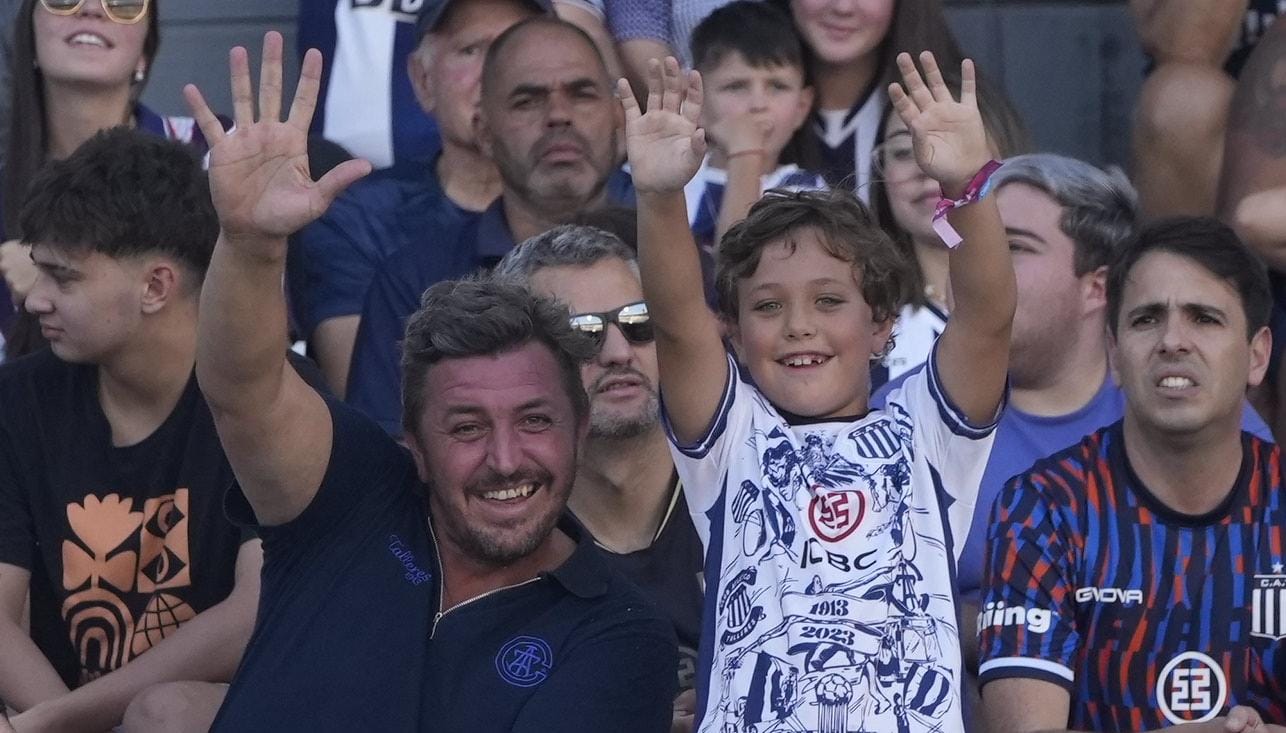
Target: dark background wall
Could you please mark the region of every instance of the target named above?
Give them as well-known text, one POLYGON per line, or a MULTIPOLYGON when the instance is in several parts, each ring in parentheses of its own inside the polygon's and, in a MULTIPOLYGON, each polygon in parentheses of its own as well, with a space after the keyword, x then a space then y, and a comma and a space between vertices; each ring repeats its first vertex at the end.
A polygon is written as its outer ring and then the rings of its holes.
MULTIPOLYGON (((963 45, 986 72, 999 79, 1023 113, 1039 148, 1080 157, 1099 164, 1127 163, 1131 114, 1142 76, 1143 60, 1125 2, 1057 2, 1030 0, 947 0, 950 20, 963 45)), ((163 45, 144 100, 159 111, 182 114, 181 86, 188 82, 197 82, 218 111, 230 110, 226 70, 227 50, 238 43, 251 48, 254 59, 264 30, 275 29, 286 35, 287 49, 294 49, 296 0, 162 0, 163 45)), ((295 73, 296 57, 291 53, 291 76, 295 73)))

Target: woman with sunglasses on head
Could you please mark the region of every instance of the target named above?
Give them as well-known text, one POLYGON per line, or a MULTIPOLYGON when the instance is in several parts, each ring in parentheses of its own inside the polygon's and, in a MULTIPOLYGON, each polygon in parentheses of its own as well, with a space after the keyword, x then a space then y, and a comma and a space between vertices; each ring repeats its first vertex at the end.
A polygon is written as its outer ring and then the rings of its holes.
POLYGON ((207 146, 200 131, 189 117, 162 117, 139 102, 160 43, 157 0, 24 0, 14 20, 11 96, 12 116, 6 158, 0 181, 0 244, 0 326, 6 338, 4 357, 11 359, 44 346, 37 326, 22 310, 23 299, 35 278, 35 270, 16 224, 30 178, 48 161, 64 158, 97 132, 123 124, 193 146, 201 154, 207 146))

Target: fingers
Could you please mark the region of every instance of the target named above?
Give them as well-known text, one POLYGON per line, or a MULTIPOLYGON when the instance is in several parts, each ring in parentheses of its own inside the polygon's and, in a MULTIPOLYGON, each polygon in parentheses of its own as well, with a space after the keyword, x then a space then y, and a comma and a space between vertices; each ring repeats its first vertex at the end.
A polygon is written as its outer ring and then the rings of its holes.
POLYGON ((259 111, 261 120, 279 121, 282 102, 282 36, 277 31, 270 31, 264 35, 263 41, 259 91, 259 111))
POLYGON ((317 187, 327 207, 330 202, 350 185, 371 172, 372 166, 370 162, 363 159, 355 159, 346 161, 331 169, 317 183, 317 187))
POLYGON ((899 83, 890 83, 888 90, 888 96, 891 104, 901 120, 908 128, 912 129, 912 122, 918 114, 919 110, 899 83))
POLYGON ((232 49, 229 55, 230 77, 234 117, 234 122, 238 128, 248 128, 254 123, 253 95, 249 69, 248 55, 245 48, 239 46, 232 49))
POLYGON ((648 93, 646 103, 646 109, 650 110, 654 109, 658 109, 661 103, 662 91, 662 67, 659 59, 654 58, 648 60, 648 70, 646 75, 647 89, 648 93))
POLYGON ((971 107, 977 107, 977 99, 976 94, 977 90, 976 71, 974 64, 971 59, 963 59, 961 66, 961 103, 965 104, 971 107))
POLYGON ((1234 706, 1225 718, 1224 729, 1227 733, 1252 733, 1261 729, 1261 718, 1256 710, 1247 706, 1234 706))
POLYGON ((896 61, 903 80, 904 89, 917 110, 922 110, 934 102, 934 97, 925 84, 910 55, 906 52, 897 54, 896 61))
POLYGON ((639 107, 637 100, 629 83, 624 77, 617 80, 616 89, 616 93, 624 111, 627 128, 635 123, 641 117, 642 113, 639 107))
POLYGON ((920 53, 920 64, 924 71, 924 77, 928 89, 934 100, 939 102, 954 101, 951 93, 947 86, 940 69, 932 52, 926 50, 920 53))
POLYGON ((692 70, 687 73, 687 91, 680 110, 682 115, 693 124, 699 124, 701 112, 703 107, 703 81, 699 71, 692 70))
POLYGON ((321 83, 322 61, 321 53, 315 49, 308 49, 301 64, 300 76, 287 120, 287 123, 307 134, 314 114, 321 83))
POLYGON ((187 84, 183 89, 183 95, 193 116, 208 144, 212 147, 218 144, 223 138, 225 134, 222 124, 211 110, 197 87, 192 84, 187 84))
POLYGON ((677 60, 673 57, 665 57, 662 76, 663 85, 662 98, 662 109, 673 112, 679 112, 682 105, 686 83, 685 85, 682 74, 677 60))
POLYGON ((691 148, 695 156, 703 158, 707 152, 708 144, 705 137, 705 132, 704 128, 698 128, 692 133, 691 144, 691 148))

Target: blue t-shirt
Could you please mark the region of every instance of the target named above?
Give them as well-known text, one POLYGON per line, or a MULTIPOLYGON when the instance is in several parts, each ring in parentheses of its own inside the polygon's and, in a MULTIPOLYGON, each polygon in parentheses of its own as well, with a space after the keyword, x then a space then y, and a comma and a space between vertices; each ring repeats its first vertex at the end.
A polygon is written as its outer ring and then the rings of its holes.
MULTIPOLYGON (((352 356, 346 394, 346 400, 394 435, 401 434, 400 347, 407 318, 418 309, 423 291, 438 282, 460 278, 494 266, 516 244, 505 217, 501 197, 479 216, 443 223, 441 227, 425 229, 418 234, 419 241, 398 251, 387 259, 377 271, 366 294, 359 328, 352 356)), ((633 188, 628 176, 618 170, 607 182, 607 200, 615 204, 633 204, 633 188)))
MULTIPOLYGON (((442 577, 422 486, 409 454, 373 424, 345 405, 331 402, 334 442, 328 470, 312 503, 293 521, 260 529, 265 554, 257 625, 213 728, 220 731, 413 730, 470 731, 668 731, 675 691, 675 638, 670 624, 631 586, 609 572, 588 537, 568 518, 559 527, 577 542, 577 549, 559 568, 522 584, 485 594, 439 614, 442 577)), ((254 526, 255 518, 243 494, 235 487, 228 493, 227 510, 234 521, 254 526)))
MULTIPOLYGON (((1006 481, 1030 468, 1034 463, 1075 443, 1083 437, 1117 421, 1124 415, 1125 399, 1123 392, 1108 375, 1100 389, 1088 403, 1075 412, 1055 417, 1035 416, 1008 404, 997 427, 995 442, 983 476, 972 522, 961 554, 957 576, 958 588, 963 598, 976 601, 981 587, 989 523, 993 504, 1006 481)), ((1253 408, 1246 402, 1243 411, 1242 428, 1263 441, 1273 442, 1271 431, 1253 408)), ((881 406, 886 395, 907 377, 892 380, 871 399, 872 409, 881 406)))
POLYGON ((428 163, 402 165, 375 173, 360 181, 336 198, 324 215, 292 237, 287 268, 287 278, 292 314, 305 337, 311 336, 319 324, 331 318, 361 314, 366 293, 378 269, 387 258, 407 245, 421 243, 428 232, 442 232, 479 215, 459 207, 446 196, 436 175, 436 154, 428 163))

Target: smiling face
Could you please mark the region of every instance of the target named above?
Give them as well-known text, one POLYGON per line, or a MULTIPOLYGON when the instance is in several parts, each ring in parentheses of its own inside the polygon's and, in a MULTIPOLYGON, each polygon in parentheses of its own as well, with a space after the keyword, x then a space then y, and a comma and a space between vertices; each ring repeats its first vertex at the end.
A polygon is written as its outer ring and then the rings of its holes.
POLYGON ((481 147, 497 164, 506 187, 540 211, 562 211, 582 208, 601 194, 608 177, 616 165, 619 103, 614 98, 604 65, 590 42, 570 27, 541 22, 525 27, 503 45, 493 78, 486 79, 478 128, 481 147))
MULTIPOLYGON (((625 339, 618 325, 612 324, 606 328, 603 343, 595 358, 581 368, 582 380, 590 401, 589 436, 604 439, 626 439, 636 437, 659 426, 658 371, 655 342, 636 344, 625 339)), ((541 268, 530 275, 529 283, 534 292, 553 298, 567 305, 571 315, 614 311, 625 305, 644 300, 638 276, 626 261, 612 257, 601 260, 587 267, 554 266, 541 268)))
POLYGON ((144 47, 150 24, 147 18, 133 24, 120 24, 109 19, 103 11, 102 0, 87 0, 79 11, 71 15, 56 15, 44 9, 40 3, 35 4, 32 20, 37 64, 46 83, 81 84, 100 86, 130 85, 136 71, 145 70, 149 60, 144 57, 144 47))
POLYGON ((425 400, 418 438, 413 438, 411 446, 421 478, 430 488, 429 499, 438 539, 470 559, 496 566, 508 565, 537 551, 549 538, 571 490, 581 432, 570 397, 566 394, 557 361, 548 347, 534 341, 495 355, 445 359, 430 367, 425 377, 425 400))
POLYGON ((828 254, 814 229, 793 231, 790 243, 784 240, 764 246, 756 271, 738 282, 738 320, 734 333, 734 347, 759 388, 776 407, 804 417, 838 417, 864 414, 868 403, 870 358, 884 350, 893 321, 875 322, 856 278, 852 264, 828 254))
POLYGON ((37 278, 24 304, 25 309, 38 317, 42 334, 48 340, 55 355, 67 362, 103 364, 129 346, 139 329, 144 313, 143 299, 147 286, 147 265, 135 258, 115 259, 99 252, 70 250, 36 244, 31 252, 38 269, 37 278))
POLYGON ((751 66, 740 53, 731 50, 724 53, 717 63, 702 72, 706 92, 702 109, 703 123, 711 140, 724 152, 728 152, 729 125, 735 122, 753 121, 758 128, 766 131, 764 139, 764 159, 774 167, 782 151, 809 114, 812 102, 812 90, 804 85, 802 69, 792 65, 751 66))
POLYGON ((896 0, 792 0, 790 8, 801 35, 818 60, 825 64, 840 65, 869 58, 876 53, 891 28, 896 0))
POLYGON ((1247 321, 1239 295, 1230 283, 1218 278, 1191 259, 1159 250, 1145 255, 1132 267, 1124 284, 1116 336, 1109 341, 1113 374, 1127 397, 1126 418, 1131 422, 1165 434, 1195 434, 1207 429, 1238 430, 1246 387, 1259 384, 1266 369, 1272 340, 1266 327, 1247 340, 1247 321))
POLYGON ((479 109, 482 65, 487 50, 496 37, 513 25, 536 14, 527 3, 514 0, 456 0, 438 27, 427 34, 409 60, 412 82, 416 87, 422 104, 434 115, 445 138, 457 144, 472 147, 476 146, 474 117, 479 109))

